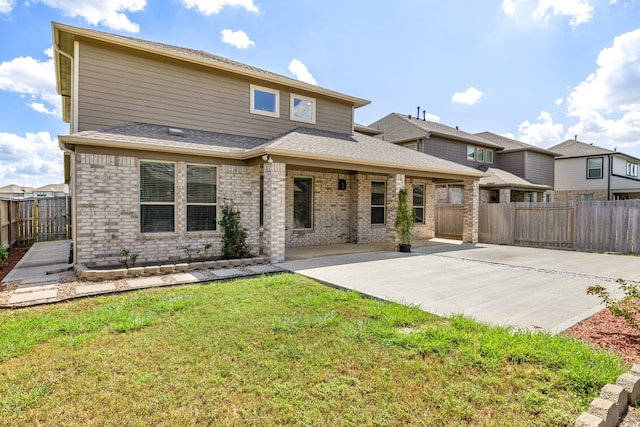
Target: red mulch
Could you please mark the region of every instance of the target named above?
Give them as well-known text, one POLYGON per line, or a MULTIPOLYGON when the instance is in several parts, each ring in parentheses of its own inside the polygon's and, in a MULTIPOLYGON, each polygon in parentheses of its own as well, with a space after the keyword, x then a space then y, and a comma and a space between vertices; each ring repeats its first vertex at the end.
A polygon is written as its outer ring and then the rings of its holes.
MULTIPOLYGON (((28 250, 28 248, 10 248, 8 258, 4 262, 0 263, 0 283, 4 278, 22 258, 28 250)), ((0 289, 1 291, 4 285, 0 284, 0 289)))
MULTIPOLYGON (((623 357, 629 365, 640 363, 640 330, 629 325, 625 319, 612 315, 609 309, 604 309, 594 315, 563 332, 563 335, 572 337, 600 348, 605 348, 623 357)), ((640 304, 637 300, 634 304, 640 304)))

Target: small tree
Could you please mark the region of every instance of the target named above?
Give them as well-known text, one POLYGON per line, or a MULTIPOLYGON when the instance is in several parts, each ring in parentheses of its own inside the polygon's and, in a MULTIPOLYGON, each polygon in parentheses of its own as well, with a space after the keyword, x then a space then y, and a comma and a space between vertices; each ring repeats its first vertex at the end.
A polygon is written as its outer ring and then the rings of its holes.
POLYGON ((398 193, 398 202, 395 226, 400 238, 400 244, 403 245, 410 246, 411 244, 412 232, 415 220, 415 216, 413 210, 409 207, 408 198, 408 192, 406 188, 402 188, 398 193))
POLYGON ((638 305, 640 297, 640 286, 637 284, 631 284, 620 278, 616 280, 619 285, 625 296, 618 299, 611 297, 610 293, 603 286, 599 285, 590 286, 587 290, 587 294, 593 295, 597 295, 614 316, 621 317, 632 327, 640 330, 640 306, 638 305))
POLYGON ((240 212, 229 205, 225 205, 222 210, 222 218, 218 223, 224 230, 222 241, 223 246, 222 248, 223 256, 225 259, 250 257, 250 247, 247 242, 247 234, 245 229, 241 228, 240 219, 240 212))

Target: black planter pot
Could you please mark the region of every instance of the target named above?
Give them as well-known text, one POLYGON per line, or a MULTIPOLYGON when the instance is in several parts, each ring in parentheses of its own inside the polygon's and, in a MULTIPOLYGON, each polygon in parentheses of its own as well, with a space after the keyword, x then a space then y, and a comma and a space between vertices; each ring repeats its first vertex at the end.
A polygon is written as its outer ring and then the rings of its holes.
POLYGON ((399 247, 399 252, 403 252, 407 253, 411 252, 411 245, 400 244, 399 247))

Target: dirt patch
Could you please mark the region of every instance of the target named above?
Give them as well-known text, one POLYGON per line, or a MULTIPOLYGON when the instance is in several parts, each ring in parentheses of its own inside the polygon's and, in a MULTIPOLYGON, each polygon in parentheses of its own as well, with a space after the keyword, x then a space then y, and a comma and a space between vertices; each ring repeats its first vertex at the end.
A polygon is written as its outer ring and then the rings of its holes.
MULTIPOLYGON (((28 250, 28 248, 12 248, 8 250, 9 252, 9 256, 4 262, 0 263, 0 283, 6 276, 22 258, 28 250)), ((2 290, 4 286, 1 282, 0 285, 0 290, 2 290)))

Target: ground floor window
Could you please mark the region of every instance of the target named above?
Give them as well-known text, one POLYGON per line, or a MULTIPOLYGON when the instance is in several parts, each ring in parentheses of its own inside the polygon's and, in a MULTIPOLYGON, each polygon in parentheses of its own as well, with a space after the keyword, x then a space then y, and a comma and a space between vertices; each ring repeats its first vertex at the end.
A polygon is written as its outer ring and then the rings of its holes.
POLYGON ((215 166, 193 165, 187 165, 187 231, 212 231, 216 230, 217 220, 217 169, 215 166))
POLYGON ((582 201, 593 201, 594 199, 594 195, 592 194, 581 194, 580 199, 582 201))
POLYGON ((175 163, 151 161, 140 161, 140 232, 145 233, 170 232, 175 232, 175 163))
POLYGON ((413 184, 413 209, 415 221, 417 223, 424 223, 424 184, 413 184))
POLYGON ((313 186, 313 182, 312 178, 302 177, 296 177, 294 180, 294 189, 293 206, 294 210, 293 214, 294 220, 294 229, 312 229, 313 186))
POLYGON ((386 183, 375 181, 371 183, 371 224, 385 224, 385 197, 386 183))

